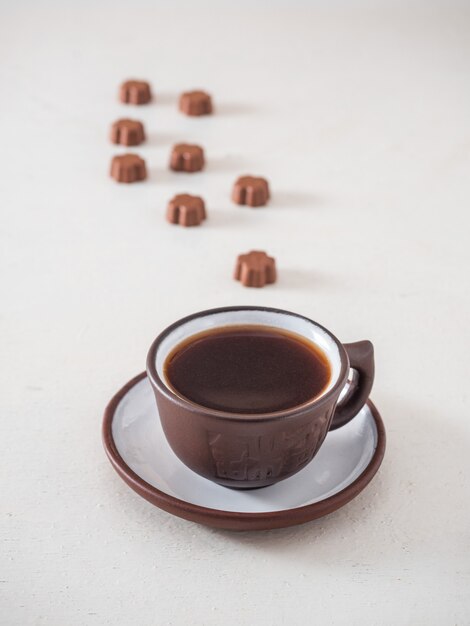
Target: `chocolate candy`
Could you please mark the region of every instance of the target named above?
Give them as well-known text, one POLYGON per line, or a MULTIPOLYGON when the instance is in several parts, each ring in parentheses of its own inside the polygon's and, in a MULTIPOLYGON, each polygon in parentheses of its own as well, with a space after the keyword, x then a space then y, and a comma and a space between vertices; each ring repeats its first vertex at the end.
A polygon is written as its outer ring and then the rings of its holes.
POLYGON ((240 281, 246 287, 261 287, 276 282, 276 272, 275 259, 269 256, 263 251, 252 251, 246 254, 239 255, 237 259, 234 275, 235 279, 240 281))
POLYGON ((145 161, 137 155, 129 153, 113 157, 111 164, 110 176, 116 180, 116 181, 126 183, 131 183, 144 180, 147 176, 145 161))
POLYGON ((137 146, 145 140, 145 136, 143 124, 139 121, 127 119, 120 119, 113 123, 111 127, 110 138, 113 144, 120 144, 128 146, 137 146))
POLYGON ((196 145, 182 144, 178 144, 173 147, 170 160, 170 168, 175 171, 194 172, 202 170, 204 166, 204 153, 202 148, 196 145))
POLYGON ((248 205, 252 207, 256 207, 265 205, 269 199, 270 196, 268 183, 266 179, 260 177, 246 176, 238 178, 233 187, 232 194, 232 200, 236 203, 242 205, 248 205))
POLYGON ((148 82, 135 80, 129 80, 121 84, 119 96, 121 102, 129 104, 141 105, 150 102, 151 98, 151 90, 148 82))
POLYGON ((197 196, 193 196, 188 194, 178 194, 169 203, 167 209, 167 220, 173 224, 178 224, 186 227, 199 225, 206 217, 205 204, 202 198, 197 196))
POLYGON ((207 93, 203 91, 192 91, 183 93, 180 97, 179 106, 180 111, 189 116, 199 116, 211 114, 213 111, 211 96, 207 93))

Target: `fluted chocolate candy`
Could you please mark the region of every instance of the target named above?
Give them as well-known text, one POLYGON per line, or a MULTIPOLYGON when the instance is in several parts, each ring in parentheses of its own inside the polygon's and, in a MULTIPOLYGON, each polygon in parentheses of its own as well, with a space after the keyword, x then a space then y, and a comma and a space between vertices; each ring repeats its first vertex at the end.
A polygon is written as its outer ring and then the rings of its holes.
POLYGON ((170 160, 170 168, 175 171, 192 172, 196 172, 202 170, 204 166, 204 153, 202 148, 198 145, 182 144, 178 144, 173 147, 170 160))
POLYGON ((120 119, 113 123, 111 127, 110 138, 113 144, 120 144, 128 146, 137 146, 145 140, 145 136, 143 124, 140 121, 127 119, 120 119))
POLYGON ((137 155, 129 153, 113 157, 111 164, 110 174, 116 181, 124 183, 131 183, 143 180, 145 179, 147 175, 145 161, 137 155))
POLYGON ((211 114, 213 111, 211 96, 204 91, 196 90, 197 91, 185 92, 180 96, 179 105, 179 110, 189 116, 199 116, 211 114))
POLYGON ((240 281, 245 287, 255 287, 259 288, 276 281, 276 272, 275 259, 269 256, 263 251, 252 251, 246 254, 239 255, 237 259, 234 275, 235 279, 240 281))
POLYGON ((133 80, 128 80, 121 85, 119 95, 121 102, 129 104, 141 105, 150 102, 151 98, 151 91, 149 83, 145 81, 133 80))
POLYGON ((178 194, 169 203, 167 209, 167 220, 173 224, 178 224, 186 227, 199 225, 206 217, 205 203, 201 197, 189 195, 190 194, 178 194))
POLYGON ((232 200, 236 203, 242 205, 248 205, 252 207, 264 206, 270 198, 269 187, 267 180, 260 177, 244 176, 237 179, 232 190, 232 200))

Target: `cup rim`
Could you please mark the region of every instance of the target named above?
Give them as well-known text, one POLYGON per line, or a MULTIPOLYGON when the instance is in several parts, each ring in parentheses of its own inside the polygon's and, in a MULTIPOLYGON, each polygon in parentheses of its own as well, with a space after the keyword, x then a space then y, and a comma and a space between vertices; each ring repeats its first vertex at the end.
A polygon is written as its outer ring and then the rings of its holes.
POLYGON ((187 411, 230 421, 248 421, 253 422, 270 420, 284 419, 294 416, 299 416, 315 408, 328 404, 335 395, 339 393, 346 383, 349 371, 349 358, 341 342, 325 327, 308 317, 283 309, 261 306, 228 306, 203 310, 181 318, 165 328, 153 341, 148 351, 146 367, 147 375, 153 387, 169 400, 187 411), (281 314, 293 316, 313 324, 327 334, 336 345, 339 352, 341 366, 337 380, 327 392, 302 404, 291 408, 273 412, 259 413, 254 414, 229 412, 214 409, 198 404, 175 393, 158 374, 156 366, 156 354, 161 343, 170 333, 183 324, 197 318, 219 313, 249 310, 281 314))

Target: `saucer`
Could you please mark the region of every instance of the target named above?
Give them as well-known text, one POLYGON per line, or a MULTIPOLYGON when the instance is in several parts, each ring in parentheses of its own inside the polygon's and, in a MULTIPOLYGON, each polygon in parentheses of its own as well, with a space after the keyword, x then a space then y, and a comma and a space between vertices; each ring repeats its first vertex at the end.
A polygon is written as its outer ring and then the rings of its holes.
POLYGON ((385 429, 379 413, 370 400, 348 424, 328 434, 320 450, 311 462, 295 475, 271 486, 252 490, 235 490, 218 485, 196 474, 181 462, 167 443, 160 421, 152 389, 144 372, 131 380, 113 397, 105 411, 103 423, 103 439, 105 450, 115 470, 134 491, 154 505, 174 515, 199 523, 220 528, 238 530, 258 530, 287 527, 313 520, 333 512, 346 504, 359 494, 371 480, 381 464, 385 450, 385 429))

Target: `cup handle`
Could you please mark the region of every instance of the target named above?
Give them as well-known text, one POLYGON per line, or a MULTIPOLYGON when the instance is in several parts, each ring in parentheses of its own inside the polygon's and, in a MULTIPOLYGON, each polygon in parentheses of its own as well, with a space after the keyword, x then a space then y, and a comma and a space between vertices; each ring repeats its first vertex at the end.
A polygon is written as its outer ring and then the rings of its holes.
POLYGON ((357 371, 357 377, 351 384, 352 387, 343 401, 338 401, 329 430, 334 430, 346 424, 356 415, 366 402, 370 394, 373 385, 375 368, 374 363, 374 351, 373 344, 367 340, 343 344, 350 361, 350 367, 357 371))

